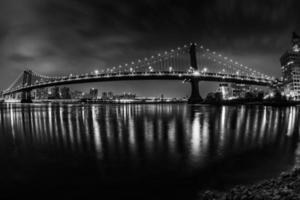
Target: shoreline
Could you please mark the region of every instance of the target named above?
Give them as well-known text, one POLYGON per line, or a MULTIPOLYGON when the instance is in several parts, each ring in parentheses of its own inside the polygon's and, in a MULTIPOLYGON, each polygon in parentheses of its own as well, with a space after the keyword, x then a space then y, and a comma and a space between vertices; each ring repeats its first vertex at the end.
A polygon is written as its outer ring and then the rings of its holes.
MULTIPOLYGON (((175 101, 134 101, 130 102, 110 101, 88 101, 68 100, 60 100, 56 101, 50 100, 47 100, 43 101, 34 101, 31 103, 44 103, 65 104, 119 104, 123 105, 132 104, 188 104, 188 102, 186 101, 179 101, 181 100, 175 101)), ((190 104, 191 105, 202 105, 223 106, 265 106, 284 107, 295 106, 300 105, 300 102, 248 102, 198 102, 200 103, 190 104)), ((0 102, 0 104, 17 104, 22 103, 17 101, 11 102, 7 102, 3 101, 5 102, 0 102)))
POLYGON ((226 192, 211 191, 209 190, 199 193, 198 198, 200 200, 245 200, 249 199, 254 200, 272 199, 285 200, 300 200, 300 168, 295 168, 289 171, 281 173, 278 177, 261 181, 255 184, 247 186, 236 186, 230 189, 226 192))

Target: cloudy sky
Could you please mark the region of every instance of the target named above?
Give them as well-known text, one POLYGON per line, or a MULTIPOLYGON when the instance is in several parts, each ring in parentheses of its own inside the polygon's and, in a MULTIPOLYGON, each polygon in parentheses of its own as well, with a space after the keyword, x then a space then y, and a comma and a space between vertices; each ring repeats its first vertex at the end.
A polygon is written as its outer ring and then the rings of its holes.
MULTIPOLYGON (((281 76, 280 70, 279 57, 289 47, 292 31, 299 30, 300 14, 300 2, 296 0, 201 0, 195 1, 167 0, 45 0, 1 0, 0 5, 0 89, 5 89, 24 69, 28 68, 42 74, 49 75, 60 75, 72 73, 83 73, 122 63, 181 45, 191 41, 195 41, 231 57, 264 73, 276 76, 281 76)), ((135 92, 140 95, 154 96, 164 92, 167 96, 183 96, 189 94, 189 86, 181 83, 168 81, 158 82, 147 81, 135 82, 102 83, 81 86, 84 88, 97 87, 101 90, 106 90, 135 92)), ((204 94, 208 88, 206 83, 201 83, 200 87, 204 94)))

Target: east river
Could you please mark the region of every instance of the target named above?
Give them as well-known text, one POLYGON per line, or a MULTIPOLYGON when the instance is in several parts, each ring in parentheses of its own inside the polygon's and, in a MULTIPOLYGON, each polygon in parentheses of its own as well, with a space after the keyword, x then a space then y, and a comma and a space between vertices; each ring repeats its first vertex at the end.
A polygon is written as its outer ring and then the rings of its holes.
POLYGON ((25 196, 56 197, 70 199, 74 197, 106 199, 197 199, 197 194, 205 189, 224 191, 233 186, 241 184, 246 185, 270 178, 275 177, 282 172, 300 165, 300 135, 299 117, 300 107, 287 107, 281 108, 262 106, 218 106, 175 104, 148 105, 144 104, 120 105, 46 104, 0 104, 0 196, 5 197, 25 196))

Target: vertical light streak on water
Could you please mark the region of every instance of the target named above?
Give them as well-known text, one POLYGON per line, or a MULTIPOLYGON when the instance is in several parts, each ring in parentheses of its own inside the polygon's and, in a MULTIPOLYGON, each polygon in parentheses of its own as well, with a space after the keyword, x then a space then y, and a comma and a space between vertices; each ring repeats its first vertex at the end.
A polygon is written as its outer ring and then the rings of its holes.
POLYGON ((46 110, 44 110, 41 108, 39 108, 39 109, 42 114, 42 122, 43 126, 42 124, 43 130, 43 135, 45 143, 45 144, 49 144, 47 143, 51 142, 50 137, 48 135, 47 125, 49 125, 47 119, 47 114, 46 110))
POLYGON ((268 113, 267 117, 268 115, 267 120, 267 127, 265 133, 265 137, 269 140, 271 137, 271 133, 274 120, 275 114, 274 110, 272 109, 274 108, 268 110, 269 115, 268 113))
POLYGON ((99 123, 97 119, 97 108, 94 106, 92 106, 92 116, 93 128, 94 138, 94 142, 95 146, 96 154, 97 159, 101 159, 103 155, 102 150, 101 138, 100 131, 100 127, 99 123))
MULTIPOLYGON (((184 133, 182 133, 186 136, 190 136, 192 133, 192 129, 194 120, 193 122, 190 118, 191 117, 185 117, 187 118, 183 118, 182 121, 183 123, 184 121, 183 125, 183 129, 184 133)), ((185 146, 189 146, 190 144, 190 142, 189 137, 183 137, 185 138, 185 142, 184 140, 183 142, 185 146)), ((190 114, 189 112, 188 114, 190 114)))
POLYGON ((241 109, 238 109, 236 125, 235 133, 234 144, 234 148, 237 148, 239 144, 239 142, 241 131, 242 123, 244 122, 245 114, 245 107, 243 106, 241 107, 239 108, 241 109))
POLYGON ((54 117, 54 130, 55 140, 58 145, 59 145, 60 141, 59 134, 58 123, 57 114, 56 116, 57 110, 58 109, 55 109, 55 113, 53 117, 54 117))
POLYGON ((247 136, 248 135, 249 135, 251 131, 252 131, 250 127, 251 123, 250 124, 251 120, 251 110, 247 110, 246 124, 245 133, 243 135, 244 141, 243 139, 243 144, 240 145, 242 146, 248 144, 249 144, 249 142, 247 136))
POLYGON ((72 118, 72 107, 68 106, 67 114, 68 122, 69 138, 70 136, 71 150, 74 151, 75 149, 75 143, 74 134, 74 130, 72 118))
POLYGON ((82 149, 81 134, 80 127, 80 123, 79 119, 80 119, 79 113, 80 115, 80 110, 78 109, 76 109, 76 135, 78 147, 78 148, 81 153, 82 149))
POLYGON ((204 113, 204 115, 201 122, 199 123, 202 124, 203 124, 203 126, 199 128, 203 128, 200 130, 201 136, 201 147, 200 145, 201 157, 203 158, 207 155, 209 146, 209 123, 208 119, 209 119, 208 113, 204 113))
POLYGON ((152 154, 153 148, 153 134, 152 136, 154 129, 151 119, 150 121, 147 117, 144 117, 144 133, 145 143, 147 151, 147 153, 152 154))
POLYGON ((36 113, 35 117, 37 120, 37 124, 36 122, 37 128, 37 132, 36 132, 37 134, 36 135, 38 143, 39 144, 41 145, 42 144, 42 140, 41 135, 42 134, 41 129, 41 123, 40 116, 40 112, 39 112, 35 109, 34 109, 35 111, 35 115, 36 113))
POLYGON ((276 136, 278 131, 279 117, 280 117, 279 114, 279 110, 277 109, 276 108, 275 119, 273 123, 274 124, 273 128, 274 126, 272 133, 271 131, 272 137, 271 135, 272 140, 274 140, 276 136))
POLYGON ((33 144, 37 141, 34 140, 36 139, 35 136, 36 129, 35 128, 35 123, 34 112, 31 108, 30 111, 29 115, 31 123, 30 122, 31 129, 31 133, 30 133, 32 137, 32 142, 33 144))
POLYGON ((39 136, 40 132, 39 117, 38 113, 35 109, 34 111, 34 115, 35 125, 36 133, 35 131, 36 135, 35 133, 36 143, 39 144, 40 144, 40 138, 39 136))
POLYGON ((194 119, 192 125, 192 132, 190 141, 191 147, 191 161, 198 164, 200 156, 200 130, 201 126, 200 121, 200 113, 195 113, 194 115, 194 119))
POLYGON ((83 124, 85 128, 85 132, 84 130, 85 135, 86 145, 88 150, 90 150, 91 145, 90 140, 90 129, 88 121, 92 119, 90 119, 88 113, 88 109, 87 107, 83 107, 82 110, 82 118, 83 124))
POLYGON ((248 134, 246 136, 248 142, 252 144, 250 145, 255 145, 255 140, 258 138, 259 134, 258 129, 259 131, 259 125, 260 121, 259 123, 260 110, 257 108, 255 111, 253 125, 252 133, 248 134))
POLYGON ((262 145, 264 140, 263 139, 265 132, 267 120, 267 110, 265 106, 263 109, 263 113, 260 129, 259 140, 259 144, 262 145))
POLYGON ((15 143, 15 135, 16 135, 15 131, 15 127, 14 114, 12 105, 11 104, 9 108, 10 110, 10 116, 11 128, 12 136, 15 143))
POLYGON ((162 118, 159 118, 157 124, 157 133, 158 145, 160 148, 163 142, 163 122, 162 118))
POLYGON ((53 130, 53 117, 52 112, 53 114, 52 107, 53 106, 49 105, 47 111, 48 109, 48 114, 49 128, 49 134, 52 142, 54 145, 54 143, 55 139, 54 141, 53 130))
MULTIPOLYGON (((115 111, 114 115, 114 119, 116 123, 116 126, 118 127, 115 128, 117 132, 118 138, 118 144, 121 150, 120 153, 124 153, 124 151, 123 151, 125 140, 124 142, 125 133, 124 135, 123 123, 126 123, 127 124, 129 119, 130 119, 130 114, 129 112, 129 116, 127 120, 122 120, 124 119, 120 118, 120 115, 118 111, 120 108, 119 106, 115 111)), ((126 107, 122 107, 121 109, 126 109, 126 107)), ((127 125, 128 128, 129 130, 129 128, 127 125)))
POLYGON ((219 155, 221 154, 225 147, 225 141, 226 125, 226 118, 227 108, 226 106, 222 106, 221 110, 220 131, 219 139, 220 137, 218 151, 219 155))
MULTIPOLYGON (((106 106, 105 109, 105 124, 107 137, 109 150, 111 150, 115 148, 114 141, 114 137, 112 129, 111 119, 110 118, 110 114, 108 106, 106 106)), ((126 117, 126 116, 124 112, 124 108, 123 110, 123 116, 126 117)))
POLYGON ((168 149, 169 149, 171 154, 175 153, 176 139, 176 123, 175 118, 173 118, 169 121, 168 126, 168 149))
MULTIPOLYGON (((123 128, 122 127, 122 126, 124 122, 128 123, 133 116, 132 115, 132 109, 131 105, 126 105, 125 107, 121 107, 121 109, 125 109, 128 110, 126 115, 126 119, 122 120, 124 119, 120 118, 120 115, 115 114, 114 116, 115 116, 117 128, 118 140, 119 146, 121 150, 121 153, 123 153, 125 152, 124 147, 125 149, 125 133, 123 128)), ((128 128, 129 130, 129 127, 128 128)))
POLYGON ((62 136, 63 144, 64 148, 67 148, 67 136, 65 124, 64 120, 63 111, 63 109, 65 108, 61 107, 59 109, 60 122, 61 124, 62 136))
POLYGON ((43 117, 44 113, 41 111, 42 110, 37 108, 37 110, 39 114, 39 120, 40 128, 39 135, 41 142, 42 146, 43 145, 47 144, 46 138, 46 134, 44 125, 44 121, 43 117))
POLYGON ((290 110, 288 118, 288 122, 287 131, 286 135, 289 136, 291 136, 293 134, 295 126, 296 111, 295 107, 290 107, 290 110))
POLYGON ((134 119, 131 117, 129 120, 128 133, 129 131, 129 143, 131 144, 129 144, 131 151, 132 154, 135 153, 136 149, 136 137, 135 126, 134 119))

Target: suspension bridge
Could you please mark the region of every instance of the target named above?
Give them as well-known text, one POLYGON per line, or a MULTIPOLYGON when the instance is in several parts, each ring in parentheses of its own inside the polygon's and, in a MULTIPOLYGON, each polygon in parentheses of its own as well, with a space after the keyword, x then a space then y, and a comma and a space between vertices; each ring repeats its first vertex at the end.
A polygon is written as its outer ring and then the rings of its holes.
POLYGON ((182 46, 148 57, 130 62, 125 64, 104 69, 100 71, 96 70, 92 72, 84 74, 72 74, 65 76, 45 76, 30 70, 26 70, 20 74, 17 78, 2 94, 7 98, 20 98, 22 102, 32 102, 32 91, 37 89, 55 86, 93 82, 118 81, 143 80, 178 80, 190 83, 191 87, 191 94, 189 98, 189 103, 196 103, 202 100, 199 92, 198 81, 230 82, 233 83, 255 85, 274 87, 279 83, 277 79, 257 71, 250 67, 242 64, 224 55, 210 49, 206 48, 202 45, 192 44, 182 46))

